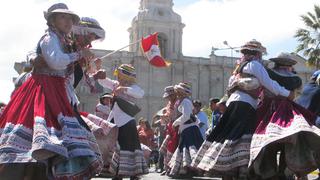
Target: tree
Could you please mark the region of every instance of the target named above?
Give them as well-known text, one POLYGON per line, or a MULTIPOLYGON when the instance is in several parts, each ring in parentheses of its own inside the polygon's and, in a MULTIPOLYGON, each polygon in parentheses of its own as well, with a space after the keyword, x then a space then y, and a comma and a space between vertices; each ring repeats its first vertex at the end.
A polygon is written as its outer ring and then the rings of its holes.
POLYGON ((312 66, 316 66, 316 68, 320 68, 320 6, 314 5, 314 13, 308 12, 304 15, 301 15, 302 20, 304 23, 306 27, 305 28, 301 28, 297 30, 295 35, 294 36, 299 42, 299 43, 296 49, 297 52, 302 52, 303 56, 307 57, 307 64, 312 66))

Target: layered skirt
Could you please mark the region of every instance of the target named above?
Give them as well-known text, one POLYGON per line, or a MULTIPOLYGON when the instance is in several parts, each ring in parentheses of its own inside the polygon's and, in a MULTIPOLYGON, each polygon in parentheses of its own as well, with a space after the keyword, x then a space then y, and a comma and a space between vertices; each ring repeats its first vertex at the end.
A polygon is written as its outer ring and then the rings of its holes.
POLYGON ((314 124, 316 117, 314 114, 295 103, 286 99, 274 98, 265 98, 258 109, 258 124, 252 139, 250 161, 249 165, 254 174, 263 178, 268 178, 277 174, 277 153, 281 150, 284 155, 286 165, 290 170, 299 175, 305 175, 319 167, 320 160, 318 153, 320 149, 320 131, 314 124))
POLYGON ((0 160, 1 168, 8 169, 0 172, 0 176, 5 175, 10 172, 10 168, 14 168, 15 164, 19 162, 22 169, 33 164, 42 164, 46 170, 46 176, 51 176, 55 179, 78 179, 76 178, 88 179, 101 170, 102 166, 102 161, 100 152, 95 138, 92 133, 82 126, 77 118, 69 102, 66 92, 64 78, 41 75, 32 75, 21 87, 14 92, 11 99, 0 118, 0 160))
POLYGON ((206 174, 217 176, 222 175, 227 175, 239 177, 246 176, 247 172, 250 155, 250 144, 256 121, 256 110, 249 104, 245 102, 237 101, 235 102, 231 102, 226 111, 221 118, 219 123, 212 131, 202 145, 192 163, 193 167, 206 171, 206 174))
POLYGON ((202 144, 203 143, 203 139, 200 130, 198 126, 190 126, 182 131, 180 135, 179 142, 178 146, 169 162, 169 164, 170 170, 169 175, 181 175, 186 174, 190 171, 195 169, 191 167, 192 160, 195 158, 198 150, 202 144))
POLYGON ((114 153, 113 154, 109 170, 113 175, 123 177, 137 176, 148 173, 148 169, 147 164, 144 158, 143 151, 141 150, 141 146, 139 141, 137 129, 135 120, 133 119, 123 126, 119 127, 119 131, 117 139, 118 143, 114 153))
POLYGON ((116 149, 116 145, 118 134, 118 128, 115 124, 111 123, 106 120, 99 117, 95 115, 84 112, 81 112, 81 115, 86 124, 87 124, 94 135, 97 141, 100 151, 102 155, 103 163, 104 164, 103 173, 107 173, 111 163, 112 156, 116 149))

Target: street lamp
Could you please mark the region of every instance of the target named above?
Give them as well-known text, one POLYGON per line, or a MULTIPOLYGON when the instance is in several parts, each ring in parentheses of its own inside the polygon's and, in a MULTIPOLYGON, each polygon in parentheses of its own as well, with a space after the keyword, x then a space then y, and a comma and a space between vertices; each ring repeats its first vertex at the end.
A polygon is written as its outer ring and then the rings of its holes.
POLYGON ((233 60, 233 53, 234 47, 230 46, 226 40, 222 42, 224 43, 223 44, 229 47, 231 51, 231 57, 233 60))

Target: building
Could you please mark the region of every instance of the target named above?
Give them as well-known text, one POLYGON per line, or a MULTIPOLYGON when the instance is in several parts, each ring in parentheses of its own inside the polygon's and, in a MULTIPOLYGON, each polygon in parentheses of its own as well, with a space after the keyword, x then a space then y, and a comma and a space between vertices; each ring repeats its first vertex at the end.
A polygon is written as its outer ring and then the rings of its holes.
MULTIPOLYGON (((164 102, 162 98, 164 88, 169 85, 175 84, 182 81, 190 82, 192 85, 192 98, 197 98, 206 103, 210 97, 219 97, 223 96, 230 75, 234 67, 235 58, 221 56, 217 56, 212 52, 209 58, 184 56, 182 52, 182 37, 184 25, 179 15, 172 10, 173 4, 172 0, 141 0, 138 15, 133 18, 131 26, 128 30, 130 44, 154 32, 159 32, 159 40, 162 56, 172 61, 172 65, 168 68, 156 68, 151 66, 143 55, 139 43, 134 44, 129 47, 129 51, 121 51, 110 56, 103 60, 103 66, 107 68, 107 76, 113 78, 112 73, 112 69, 123 63, 130 63, 135 66, 137 73, 137 78, 138 84, 145 90, 145 97, 137 103, 143 108, 137 116, 143 116, 149 119, 160 109, 164 106, 164 102)), ((97 102, 98 95, 94 96, 90 93, 87 87, 83 86, 78 89, 82 109, 88 111, 92 112, 97 102)), ((112 51, 107 50, 93 50, 98 58, 112 51)))
MULTIPOLYGON (((133 18, 129 32, 129 44, 133 43, 129 48, 129 51, 121 51, 113 54, 103 59, 103 66, 107 71, 107 76, 113 79, 113 70, 122 63, 130 63, 135 66, 137 73, 137 82, 145 90, 145 97, 137 102, 142 110, 136 117, 144 116, 150 120, 155 113, 164 106, 164 102, 162 98, 163 90, 166 86, 176 84, 183 81, 192 83, 192 98, 199 99, 206 105, 210 97, 222 97, 228 84, 228 80, 233 70, 236 59, 235 57, 219 56, 215 55, 213 49, 209 58, 199 57, 194 57, 184 56, 182 51, 183 29, 185 26, 182 22, 181 17, 173 11, 173 0, 141 0, 138 14, 133 18), (173 62, 169 68, 156 68, 151 66, 143 55, 139 43, 134 44, 136 41, 154 32, 159 32, 159 41, 162 55, 167 59, 173 62)), ((87 86, 81 86, 77 88, 77 93, 81 103, 79 109, 93 113, 100 94, 92 94, 87 86)), ((306 67, 303 58, 295 68, 305 83, 313 70, 306 67)), ((95 49, 94 52, 98 58, 113 51, 110 50, 99 50, 95 49)), ((16 70, 22 64, 16 64, 16 70)))

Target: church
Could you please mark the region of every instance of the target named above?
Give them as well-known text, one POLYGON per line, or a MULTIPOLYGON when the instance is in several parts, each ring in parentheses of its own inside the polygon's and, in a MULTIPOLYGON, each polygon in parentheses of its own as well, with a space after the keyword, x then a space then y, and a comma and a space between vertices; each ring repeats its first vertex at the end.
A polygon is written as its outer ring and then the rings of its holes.
MULTIPOLYGON (((182 23, 181 16, 174 12, 172 8, 173 4, 172 0, 141 0, 138 14, 133 18, 129 32, 129 44, 133 43, 155 32, 159 33, 158 37, 162 56, 172 62, 171 66, 164 68, 159 68, 151 66, 143 54, 139 43, 134 44, 129 47, 129 51, 122 51, 115 53, 103 60, 103 67, 105 67, 109 78, 114 78, 112 70, 123 63, 131 63, 136 68, 137 76, 137 83, 145 90, 145 97, 137 102, 142 110, 136 117, 143 116, 150 120, 155 113, 164 106, 164 101, 162 98, 164 88, 169 85, 173 85, 182 82, 190 82, 192 85, 192 98, 196 99, 200 99, 203 103, 207 103, 210 97, 223 97, 229 78, 234 67, 236 58, 217 56, 212 52, 209 58, 184 56, 182 50, 182 40, 184 24, 182 23)), ((81 103, 80 109, 91 112, 93 112, 98 99, 99 93, 95 96, 90 94, 89 87, 82 86, 76 89, 81 103)), ((99 50, 95 49, 94 52, 98 58, 112 51, 106 50, 99 50)))
MULTIPOLYGON (((184 56, 182 51, 183 29, 186 25, 182 23, 182 17, 173 11, 173 0, 141 0, 138 14, 133 19, 131 25, 128 29, 129 35, 129 51, 120 51, 102 59, 103 65, 107 72, 109 78, 114 79, 113 70, 121 64, 126 63, 130 63, 136 68, 137 76, 137 83, 142 87, 145 92, 144 98, 139 100, 138 103, 142 110, 136 117, 144 117, 150 120, 155 113, 165 105, 162 95, 166 86, 176 84, 180 82, 188 82, 192 84, 192 98, 201 100, 203 104, 208 104, 209 98, 214 97, 221 98, 224 94, 230 77, 235 65, 236 57, 219 56, 215 55, 213 47, 209 58, 184 56), (171 66, 164 68, 159 68, 151 66, 143 54, 139 43, 133 43, 154 32, 158 32, 161 53, 164 58, 172 62, 171 66)), ((90 89, 82 83, 76 89, 79 99, 81 103, 79 109, 89 112, 94 112, 96 105, 101 94, 94 94, 90 93, 90 89)), ((302 58, 295 67, 304 84, 308 80, 313 70, 305 67, 305 60, 302 58)), ((94 49, 95 57, 100 57, 113 51, 107 50, 94 49)), ((19 72, 21 68, 21 63, 15 63, 15 69, 19 72)))
MULTIPOLYGON (((209 97, 217 97, 219 98, 223 96, 235 64, 236 58, 223 56, 216 56, 213 50, 209 58, 184 56, 182 51, 183 29, 186 25, 182 23, 182 17, 173 11, 173 0, 141 0, 138 13, 133 19, 131 25, 128 30, 129 32, 129 44, 133 43, 154 32, 158 32, 161 52, 162 56, 172 62, 171 66, 167 68, 159 68, 150 66, 146 58, 143 54, 139 43, 134 44, 129 47, 129 51, 120 51, 110 56, 103 60, 103 67, 107 67, 107 77, 114 78, 112 70, 123 63, 131 63, 136 68, 138 84, 144 89, 145 93, 144 98, 138 101, 139 105, 142 110, 136 117, 146 117, 149 121, 155 113, 164 106, 164 101, 162 98, 164 88, 169 85, 173 85, 182 82, 190 82, 192 85, 192 98, 201 100, 204 104, 208 104, 209 97)), ((84 86, 77 89, 81 104, 80 108, 86 111, 93 112, 98 99, 99 93, 95 96, 89 93, 89 89, 84 86)), ((305 66, 302 58, 296 69, 305 83, 312 71, 305 66)), ((112 51, 104 50, 93 50, 98 58, 112 51)))

